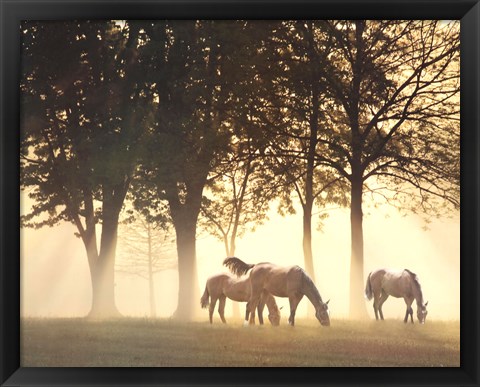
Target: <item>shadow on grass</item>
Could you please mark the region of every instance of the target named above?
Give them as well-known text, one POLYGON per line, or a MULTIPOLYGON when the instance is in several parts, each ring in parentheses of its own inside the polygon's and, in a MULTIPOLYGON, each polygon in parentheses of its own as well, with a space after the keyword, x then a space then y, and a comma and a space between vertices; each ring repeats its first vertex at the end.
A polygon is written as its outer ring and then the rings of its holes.
POLYGON ((321 327, 317 320, 298 319, 294 328, 284 324, 278 327, 268 325, 244 327, 241 320, 211 325, 207 322, 181 322, 170 319, 127 318, 102 321, 91 321, 79 318, 71 319, 23 319, 21 326, 21 366, 55 366, 154 367, 190 366, 194 367, 225 366, 266 367, 270 366, 359 367, 381 366, 438 367, 444 366, 455 367, 460 366, 460 326, 458 321, 438 321, 425 324, 405 324, 400 320, 368 321, 335 320, 330 327, 321 327))

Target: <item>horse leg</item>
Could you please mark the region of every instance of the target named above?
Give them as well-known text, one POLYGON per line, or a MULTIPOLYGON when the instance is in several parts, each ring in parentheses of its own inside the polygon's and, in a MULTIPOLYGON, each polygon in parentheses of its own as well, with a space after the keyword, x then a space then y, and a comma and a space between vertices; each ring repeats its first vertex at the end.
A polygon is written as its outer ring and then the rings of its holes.
POLYGON ((302 297, 299 297, 299 296, 295 294, 290 296, 289 297, 290 311, 290 315, 288 320, 289 324, 293 327, 295 318, 296 309, 302 297))
POLYGON ((247 304, 247 308, 250 316, 249 317, 249 325, 255 325, 255 312, 259 302, 258 297, 256 298, 251 298, 249 302, 247 304))
POLYGON ((409 311, 408 309, 410 316, 412 325, 413 323, 414 325, 413 312, 413 307, 412 309, 411 305, 413 301, 413 299, 412 299, 409 306, 409 311))
POLYGON ((412 325, 414 323, 413 318, 413 309, 409 306, 407 306, 406 312, 404 320, 404 323, 406 323, 408 322, 408 318, 410 314, 411 320, 412 325))
POLYGON ((218 312, 223 323, 226 323, 226 320, 224 314, 225 307, 226 301, 226 297, 227 296, 223 295, 219 298, 219 305, 218 312))
POLYGON ((251 291, 250 298, 247 304, 247 308, 249 313, 250 313, 249 321, 249 325, 254 325, 255 323, 255 313, 257 308, 259 304, 262 293, 263 290, 261 285, 255 285, 251 282, 251 291))
POLYGON ((265 305, 265 303, 261 300, 258 304, 257 310, 258 316, 259 324, 262 325, 264 324, 263 317, 263 312, 265 305))
POLYGON ((258 314, 259 324, 262 325, 264 324, 263 315, 264 308, 266 303, 266 299, 268 298, 269 294, 264 291, 261 294, 258 305, 257 310, 258 314))
POLYGON ((373 306, 376 320, 380 319, 379 318, 378 314, 379 308, 379 302, 381 297, 381 293, 375 292, 374 295, 374 299, 373 306))
POLYGON ((211 297, 211 301, 209 307, 209 319, 211 325, 213 322, 213 315, 215 308, 217 300, 217 298, 211 297))
POLYGON ((382 308, 384 302, 388 299, 389 295, 384 291, 382 291, 380 300, 378 306, 378 308, 381 320, 385 320, 384 319, 382 308))
POLYGON ((413 299, 405 298, 404 299, 407 306, 406 312, 404 320, 404 323, 407 323, 409 315, 410 315, 411 319, 411 322, 414 323, 413 320, 413 310, 411 307, 411 305, 413 301, 413 299))

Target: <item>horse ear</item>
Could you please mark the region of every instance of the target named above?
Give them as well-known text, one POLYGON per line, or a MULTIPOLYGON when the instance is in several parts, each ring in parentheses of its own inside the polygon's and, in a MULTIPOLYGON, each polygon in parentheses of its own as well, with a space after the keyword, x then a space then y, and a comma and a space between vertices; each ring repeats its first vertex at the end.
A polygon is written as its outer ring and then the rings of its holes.
POLYGON ((428 305, 428 301, 423 305, 426 306, 428 305))
POLYGON ((325 303, 327 306, 328 304, 330 300, 330 299, 326 302, 325 303))

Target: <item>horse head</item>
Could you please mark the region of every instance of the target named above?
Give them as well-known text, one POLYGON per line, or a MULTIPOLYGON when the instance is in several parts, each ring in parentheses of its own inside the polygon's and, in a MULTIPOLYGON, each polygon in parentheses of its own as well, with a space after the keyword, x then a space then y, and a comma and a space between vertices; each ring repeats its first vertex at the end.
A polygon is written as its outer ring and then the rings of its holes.
POLYGON ((424 324, 428 313, 426 306, 428 305, 428 300, 426 303, 422 305, 418 305, 417 310, 417 317, 420 323, 420 324, 424 324))
POLYGON ((316 309, 316 313, 315 315, 317 319, 318 319, 322 326, 330 326, 330 325, 329 313, 328 304, 330 300, 328 300, 328 301, 324 303, 320 303, 320 304, 316 309))
POLYGON ((279 308, 275 308, 268 314, 268 318, 270 322, 273 326, 279 326, 280 322, 280 316, 281 318, 280 309, 279 308))

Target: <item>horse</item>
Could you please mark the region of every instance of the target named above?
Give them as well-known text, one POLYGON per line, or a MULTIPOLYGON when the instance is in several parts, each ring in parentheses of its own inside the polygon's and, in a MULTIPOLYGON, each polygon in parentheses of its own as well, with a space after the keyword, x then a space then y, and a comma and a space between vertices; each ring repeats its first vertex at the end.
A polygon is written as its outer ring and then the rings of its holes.
POLYGON ((288 321, 291 326, 294 326, 296 309, 304 294, 308 298, 315 308, 317 318, 322 326, 330 326, 328 302, 324 303, 318 290, 312 280, 303 269, 298 266, 292 266, 284 267, 271 263, 266 262, 255 264, 248 264, 236 257, 229 257, 224 260, 224 265, 228 267, 232 273, 238 276, 245 274, 251 269, 248 279, 251 287, 251 293, 250 298, 247 304, 247 309, 250 313, 249 325, 255 324, 255 307, 258 305, 262 292, 266 291, 274 296, 281 297, 288 297, 290 306, 290 315, 288 321))
MULTIPOLYGON (((224 314, 226 298, 239 302, 247 302, 250 298, 250 286, 248 278, 238 279, 227 273, 223 273, 209 277, 206 283, 205 290, 201 298, 201 305, 203 309, 209 307, 209 320, 212 325, 213 321, 213 315, 217 300, 219 300, 218 312, 223 323, 227 323, 224 314)), ((263 325, 263 310, 266 303, 269 312, 268 319, 273 326, 278 326, 280 322, 280 311, 273 296, 265 292, 262 296, 258 306, 259 323, 263 325)), ((247 307, 246 312, 245 319, 248 320, 249 312, 247 307)))
POLYGON ((424 304, 422 290, 418 278, 416 274, 407 269, 399 271, 387 269, 379 269, 369 273, 366 283, 365 291, 365 295, 368 300, 374 299, 373 305, 376 321, 379 313, 381 320, 384 320, 382 309, 382 305, 390 295, 397 298, 404 298, 407 307, 404 322, 407 323, 409 314, 413 325, 413 310, 411 306, 414 300, 416 300, 417 306, 417 317, 420 323, 424 324, 428 312, 426 308, 428 301, 424 304))

